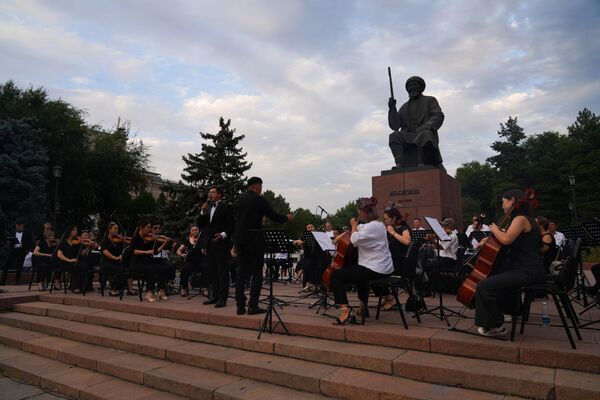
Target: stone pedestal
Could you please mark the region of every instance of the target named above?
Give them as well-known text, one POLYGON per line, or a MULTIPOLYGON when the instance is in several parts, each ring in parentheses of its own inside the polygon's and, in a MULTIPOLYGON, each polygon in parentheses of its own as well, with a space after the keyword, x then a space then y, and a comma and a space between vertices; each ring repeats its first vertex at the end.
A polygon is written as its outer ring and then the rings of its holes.
POLYGON ((397 170, 383 171, 381 176, 372 177, 372 193, 378 200, 377 210, 381 219, 383 219, 383 210, 391 204, 387 203, 392 201, 401 212, 410 214, 409 219, 409 226, 411 226, 412 218, 421 217, 426 228, 424 216, 434 217, 440 220, 447 217, 453 218, 456 222, 458 231, 462 231, 462 210, 460 186, 459 182, 447 174, 445 170, 433 167, 422 167, 397 170))

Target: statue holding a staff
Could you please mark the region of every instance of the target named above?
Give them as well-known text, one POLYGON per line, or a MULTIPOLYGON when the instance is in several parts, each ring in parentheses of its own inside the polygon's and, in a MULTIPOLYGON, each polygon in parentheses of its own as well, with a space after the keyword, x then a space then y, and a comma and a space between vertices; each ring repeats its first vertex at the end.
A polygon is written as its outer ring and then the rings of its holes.
POLYGON ((388 67, 390 83, 391 96, 388 102, 388 124, 393 131, 389 136, 389 145, 394 157, 397 168, 421 167, 428 165, 443 168, 439 145, 438 131, 444 120, 444 115, 435 97, 422 95, 426 85, 422 77, 414 76, 407 79, 405 86, 410 99, 402 105, 397 112, 396 107, 396 101, 394 97, 390 68, 388 67))

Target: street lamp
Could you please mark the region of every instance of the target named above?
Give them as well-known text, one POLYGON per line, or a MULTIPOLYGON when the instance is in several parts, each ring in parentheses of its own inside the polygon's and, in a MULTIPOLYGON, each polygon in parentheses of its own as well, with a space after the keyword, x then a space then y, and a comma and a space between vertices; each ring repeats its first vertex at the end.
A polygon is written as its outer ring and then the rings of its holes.
POLYGON ((54 208, 53 225, 54 229, 56 229, 56 225, 58 209, 58 181, 61 177, 63 168, 61 166, 55 165, 53 168, 53 175, 55 179, 55 189, 54 208))
POLYGON ((569 179, 569 183, 571 188, 573 211, 573 216, 574 220, 573 224, 575 225, 579 222, 577 222, 578 219, 576 206, 575 191, 574 186, 575 188, 575 176, 570 174, 569 179))

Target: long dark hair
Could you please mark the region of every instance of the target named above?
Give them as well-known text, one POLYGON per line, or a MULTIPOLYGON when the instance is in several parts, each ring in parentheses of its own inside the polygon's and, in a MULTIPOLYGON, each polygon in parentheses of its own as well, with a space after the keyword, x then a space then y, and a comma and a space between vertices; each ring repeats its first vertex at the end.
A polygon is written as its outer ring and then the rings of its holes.
POLYGON ((519 189, 510 189, 503 194, 502 197, 509 200, 514 198, 515 202, 513 207, 512 216, 513 217, 520 215, 527 217, 531 219, 533 216, 533 209, 537 208, 537 202, 532 196, 530 199, 526 193, 519 189))
POLYGON ((404 226, 408 228, 408 223, 407 225, 406 217, 402 215, 398 209, 394 207, 389 207, 384 210, 384 214, 388 215, 388 217, 393 218, 395 219, 396 223, 400 226, 404 226))

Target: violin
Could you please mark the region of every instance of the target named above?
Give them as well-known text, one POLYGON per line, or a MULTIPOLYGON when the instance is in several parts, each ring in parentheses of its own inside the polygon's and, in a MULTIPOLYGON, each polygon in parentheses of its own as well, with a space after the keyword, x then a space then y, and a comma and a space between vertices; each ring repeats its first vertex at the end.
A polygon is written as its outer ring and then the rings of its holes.
POLYGON ((99 247, 98 243, 97 243, 90 239, 85 239, 80 237, 82 236, 78 236, 75 238, 70 240, 71 245, 81 245, 88 246, 96 248, 99 247))
POLYGON ((156 241, 160 243, 171 241, 174 239, 164 235, 158 235, 150 234, 148 235, 144 235, 143 237, 144 241, 148 242, 151 241, 156 241))
POLYGON ((114 243, 120 243, 131 244, 132 237, 122 236, 123 235, 118 235, 111 238, 114 243))

